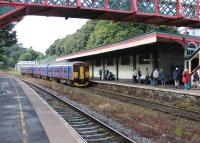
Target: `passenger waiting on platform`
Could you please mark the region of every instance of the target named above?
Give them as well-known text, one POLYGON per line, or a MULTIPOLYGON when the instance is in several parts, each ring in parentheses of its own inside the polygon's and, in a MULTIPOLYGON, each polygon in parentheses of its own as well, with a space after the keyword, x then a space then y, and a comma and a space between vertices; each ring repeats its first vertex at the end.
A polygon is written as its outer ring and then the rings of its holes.
POLYGON ((114 76, 112 72, 109 71, 107 76, 107 80, 114 80, 114 76))
POLYGON ((185 68, 182 74, 182 81, 184 84, 184 90, 189 90, 189 75, 190 77, 189 72, 187 68, 185 68))
POLYGON ((165 86, 165 73, 161 67, 159 74, 159 78, 161 82, 161 85, 164 86, 165 86))
POLYGON ((137 70, 135 69, 133 70, 132 83, 136 83, 137 79, 137 70))
POLYGON ((153 70, 150 75, 150 84, 153 85, 154 83, 153 74, 153 70))
POLYGON ((196 70, 193 74, 193 80, 194 84, 193 82, 194 85, 194 89, 198 89, 199 87, 198 88, 199 84, 199 75, 197 71, 196 70))
POLYGON ((104 80, 108 80, 109 70, 105 70, 104 73, 104 80))
POLYGON ((153 72, 153 85, 156 86, 157 86, 158 82, 159 74, 157 67, 153 72))
POLYGON ((140 81, 142 74, 140 68, 138 66, 137 75, 138 79, 138 83, 141 83, 141 79, 140 81))
POLYGON ((177 66, 173 72, 173 78, 175 85, 176 88, 180 87, 179 86, 180 81, 181 77, 181 72, 177 66))
POLYGON ((150 76, 148 68, 146 68, 145 79, 145 83, 148 84, 149 84, 149 78, 150 76))
POLYGON ((103 79, 102 78, 102 69, 100 69, 99 72, 99 80, 103 79))

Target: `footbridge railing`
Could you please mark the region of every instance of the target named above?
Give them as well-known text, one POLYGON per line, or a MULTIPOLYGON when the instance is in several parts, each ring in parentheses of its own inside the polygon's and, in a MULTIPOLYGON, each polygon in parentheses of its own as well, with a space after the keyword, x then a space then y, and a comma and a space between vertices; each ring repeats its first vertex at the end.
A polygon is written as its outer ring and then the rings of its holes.
POLYGON ((139 22, 150 23, 160 25, 190 26, 193 27, 200 27, 200 13, 199 9, 200 5, 200 0, 0 0, 0 22, 2 22, 3 18, 10 17, 7 19, 13 19, 11 18, 27 15, 36 15, 51 16, 74 17, 82 18, 99 19, 103 19, 120 21, 131 22, 139 22), (13 15, 8 17, 11 13, 13 15))

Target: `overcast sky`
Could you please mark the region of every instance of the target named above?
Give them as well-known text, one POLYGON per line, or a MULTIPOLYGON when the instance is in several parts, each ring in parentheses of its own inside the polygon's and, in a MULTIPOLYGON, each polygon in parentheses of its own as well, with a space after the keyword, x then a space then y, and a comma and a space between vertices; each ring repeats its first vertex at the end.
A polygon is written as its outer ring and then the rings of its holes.
POLYGON ((65 37, 67 35, 74 33, 78 29, 79 29, 85 24, 87 20, 85 19, 69 19, 65 20, 64 18, 48 17, 36 16, 26 16, 25 18, 18 23, 15 27, 15 29, 17 32, 18 43, 22 43, 25 48, 33 47, 34 50, 39 51, 43 53, 45 53, 45 51, 56 39, 60 39, 65 37))

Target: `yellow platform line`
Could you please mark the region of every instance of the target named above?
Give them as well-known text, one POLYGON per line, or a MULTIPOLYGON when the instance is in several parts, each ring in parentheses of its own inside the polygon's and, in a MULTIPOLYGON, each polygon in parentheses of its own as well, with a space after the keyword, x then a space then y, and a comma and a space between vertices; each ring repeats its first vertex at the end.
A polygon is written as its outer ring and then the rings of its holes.
POLYGON ((18 98, 17 97, 18 101, 19 111, 20 121, 21 125, 20 123, 21 126, 22 132, 22 143, 28 143, 27 136, 26 125, 25 124, 24 115, 22 107, 21 101, 19 97, 19 94, 16 88, 15 82, 13 80, 14 86, 14 88, 16 92, 16 94, 18 98))

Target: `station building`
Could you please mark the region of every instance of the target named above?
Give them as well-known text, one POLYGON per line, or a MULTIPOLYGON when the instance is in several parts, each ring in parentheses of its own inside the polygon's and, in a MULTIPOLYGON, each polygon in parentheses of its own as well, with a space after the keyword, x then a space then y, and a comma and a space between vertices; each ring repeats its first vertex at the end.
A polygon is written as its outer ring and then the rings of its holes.
POLYGON ((200 38, 192 36, 185 36, 177 34, 173 34, 157 32, 145 34, 111 44, 102 46, 84 51, 79 52, 60 57, 57 58, 56 61, 61 61, 65 60, 70 61, 84 61, 90 63, 90 68, 91 78, 99 78, 99 69, 108 70, 114 74, 115 80, 124 81, 131 81, 133 73, 133 70, 139 67, 141 71, 143 76, 145 76, 146 67, 148 68, 150 73, 155 68, 161 69, 159 68, 163 69, 166 75, 167 80, 172 80, 172 73, 175 67, 184 68, 184 59, 186 43, 192 42, 195 43, 200 43, 200 38))

